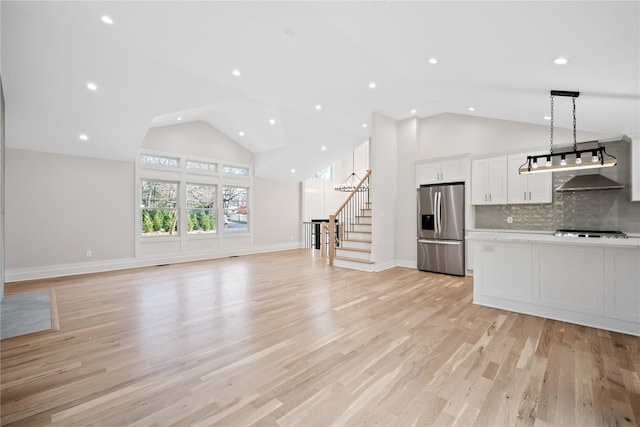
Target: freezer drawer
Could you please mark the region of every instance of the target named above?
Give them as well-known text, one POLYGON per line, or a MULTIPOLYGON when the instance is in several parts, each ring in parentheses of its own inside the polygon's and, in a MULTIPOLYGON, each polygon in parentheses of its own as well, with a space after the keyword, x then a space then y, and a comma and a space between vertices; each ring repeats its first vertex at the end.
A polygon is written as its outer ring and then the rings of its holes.
POLYGON ((464 240, 440 240, 418 239, 417 266, 419 270, 442 273, 461 276, 465 276, 465 271, 464 240))

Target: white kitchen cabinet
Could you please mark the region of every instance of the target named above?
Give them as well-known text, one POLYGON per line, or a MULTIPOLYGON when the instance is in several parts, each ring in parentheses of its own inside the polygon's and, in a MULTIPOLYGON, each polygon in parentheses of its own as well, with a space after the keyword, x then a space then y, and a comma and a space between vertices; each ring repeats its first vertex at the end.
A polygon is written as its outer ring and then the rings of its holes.
POLYGON ((630 321, 640 324, 640 251, 632 249, 620 248, 605 248, 605 269, 604 273, 605 283, 605 315, 617 319, 630 321))
MULTIPOLYGON (((552 203, 552 173, 526 174, 519 174, 518 169, 527 161, 527 154, 508 155, 507 186, 507 200, 509 204, 521 204, 552 203)), ((544 153, 527 153, 531 155, 546 154, 544 153)))
POLYGON ((472 180, 471 178, 472 194, 471 203, 475 205, 484 205, 507 204, 507 156, 497 157, 474 160, 472 163, 472 180))
POLYGON ((531 298, 531 245, 527 243, 508 243, 494 241, 496 242, 475 242, 474 247, 474 293, 482 295, 515 301, 529 302, 531 298))
POLYGON ((544 306, 579 312, 603 315, 603 305, 604 249, 600 247, 590 247, 574 245, 535 245, 533 249, 532 281, 533 285, 532 299, 534 303, 544 306))
POLYGON ((446 158, 423 162, 416 164, 416 187, 427 184, 433 184, 449 182, 464 182, 468 180, 469 157, 465 155, 466 156, 446 158))

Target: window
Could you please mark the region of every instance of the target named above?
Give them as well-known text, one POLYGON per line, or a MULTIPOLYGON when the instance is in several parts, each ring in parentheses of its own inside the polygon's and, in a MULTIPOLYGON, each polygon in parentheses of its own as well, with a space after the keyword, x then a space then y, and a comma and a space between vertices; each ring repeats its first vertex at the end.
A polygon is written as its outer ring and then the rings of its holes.
POLYGON ((142 236, 163 236, 177 234, 178 230, 178 213, 177 206, 178 182, 159 181, 143 179, 141 182, 141 214, 142 236))
POLYGON ((179 168, 179 159, 177 158, 145 154, 141 154, 140 158, 140 162, 145 165, 150 166, 159 166, 175 168, 179 168))
POLYGON ((227 174, 237 175, 248 176, 249 174, 249 168, 235 166, 225 165, 223 167, 223 172, 227 174))
POLYGON ((205 162, 188 160, 186 162, 186 166, 190 171, 195 172, 199 171, 206 172, 217 172, 217 164, 205 162))
POLYGON ((333 165, 330 165, 325 168, 324 168, 317 172, 314 176, 315 178, 329 180, 333 179, 333 165))
POLYGON ((217 187, 214 185, 186 183, 186 190, 187 224, 188 234, 197 233, 215 233, 217 229, 216 204, 216 193, 217 187))
POLYGON ((249 232, 248 220, 249 218, 248 205, 248 188, 244 187, 231 186, 225 185, 223 188, 223 207, 225 218, 225 224, 224 233, 244 232, 249 232))

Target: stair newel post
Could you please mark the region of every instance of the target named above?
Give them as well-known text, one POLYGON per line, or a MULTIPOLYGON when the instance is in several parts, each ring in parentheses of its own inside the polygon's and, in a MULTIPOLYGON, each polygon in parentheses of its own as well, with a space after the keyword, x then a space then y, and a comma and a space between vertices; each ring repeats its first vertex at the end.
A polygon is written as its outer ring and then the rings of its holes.
POLYGON ((329 215, 329 234, 328 238, 329 242, 329 265, 333 265, 333 260, 335 256, 336 232, 336 215, 329 215))

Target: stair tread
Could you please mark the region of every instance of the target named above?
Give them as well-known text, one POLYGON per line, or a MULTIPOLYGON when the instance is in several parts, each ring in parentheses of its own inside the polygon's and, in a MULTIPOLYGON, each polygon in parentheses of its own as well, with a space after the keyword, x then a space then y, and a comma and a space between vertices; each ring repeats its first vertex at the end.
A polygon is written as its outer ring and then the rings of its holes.
POLYGON ((360 259, 346 257, 336 256, 335 255, 334 259, 342 260, 344 261, 355 262, 365 264, 374 264, 374 262, 373 261, 360 259))
POLYGON ((357 248, 347 248, 340 246, 342 247, 337 247, 336 250, 354 251, 357 252, 367 253, 371 253, 371 250, 369 249, 357 248))
POLYGON ((372 232, 368 231, 349 231, 346 233, 355 233, 368 234, 372 234, 372 232))
POLYGON ((372 243, 372 241, 371 240, 357 239, 342 239, 342 242, 350 242, 367 243, 372 243))

